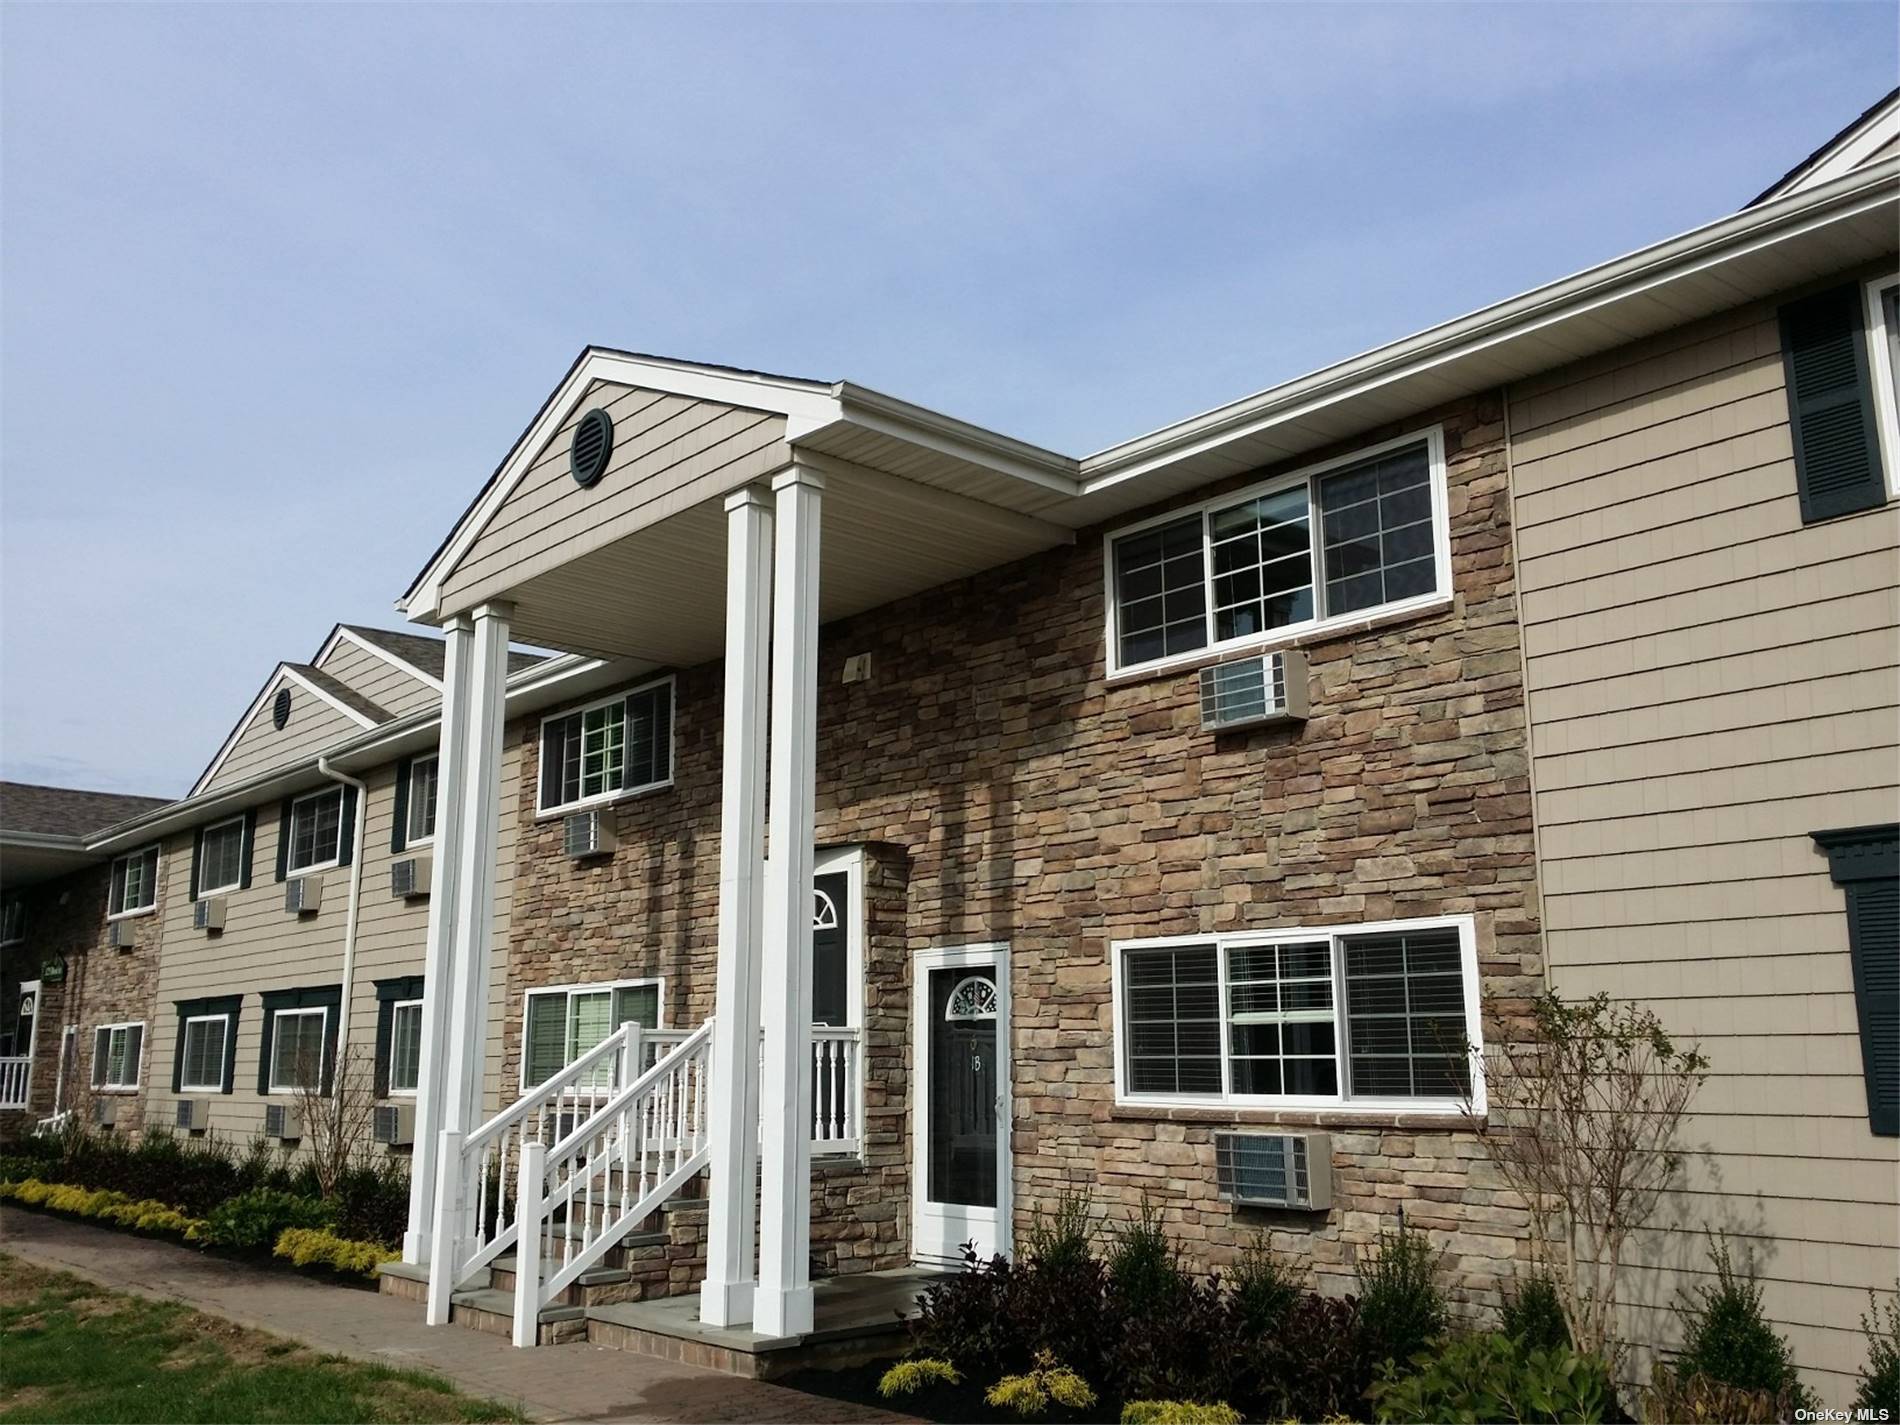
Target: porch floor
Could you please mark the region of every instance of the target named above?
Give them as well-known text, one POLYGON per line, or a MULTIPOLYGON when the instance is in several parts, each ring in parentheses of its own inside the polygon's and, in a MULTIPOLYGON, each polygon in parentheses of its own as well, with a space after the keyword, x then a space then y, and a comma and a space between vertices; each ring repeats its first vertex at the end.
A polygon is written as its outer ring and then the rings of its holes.
POLYGON ((755 1378, 766 1378, 813 1366, 842 1367, 901 1350, 903 1319, 912 1316, 924 1287, 948 1274, 938 1268, 908 1267, 828 1278, 814 1283, 814 1330, 804 1336, 770 1337, 743 1327, 716 1327, 700 1322, 698 1293, 641 1302, 589 1307, 589 1338, 600 1343, 755 1378))

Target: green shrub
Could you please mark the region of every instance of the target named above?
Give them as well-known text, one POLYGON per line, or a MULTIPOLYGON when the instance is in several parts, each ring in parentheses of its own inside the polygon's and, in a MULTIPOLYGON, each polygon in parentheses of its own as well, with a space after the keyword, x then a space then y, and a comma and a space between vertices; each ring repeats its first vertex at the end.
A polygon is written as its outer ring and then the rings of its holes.
POLYGON ((1241 1425, 1242 1417, 1234 1408, 1222 1402, 1206 1403, 1166 1400, 1142 1400, 1127 1403, 1120 1414, 1121 1425, 1241 1425))
POLYGON ((1527 1348, 1503 1333, 1466 1333, 1446 1337, 1434 1348, 1418 1352, 1406 1366, 1388 1359, 1379 1369, 1381 1377, 1367 1390, 1379 1422, 1418 1422, 1429 1425, 1444 1421, 1523 1422, 1602 1422, 1615 1410, 1615 1397, 1607 1366, 1601 1360, 1566 1349, 1527 1348))
POLYGON ((1359 1325, 1366 1356, 1374 1364, 1386 1361, 1405 1362, 1446 1329, 1447 1310, 1436 1276, 1443 1255, 1433 1251, 1425 1234, 1401 1222, 1396 1232, 1381 1231, 1376 1252, 1360 1258, 1356 1268, 1359 1287, 1359 1325))
POLYGON ((1245 1329, 1256 1333, 1266 1331, 1277 1322, 1300 1296, 1303 1287, 1299 1274, 1273 1253, 1263 1234, 1257 1234, 1242 1250, 1230 1279, 1234 1307, 1245 1329))
POLYGON ((1096 1404, 1096 1395, 1079 1374, 1058 1362, 1047 1350, 1038 1352, 1032 1369, 1025 1373, 1006 1376, 988 1389, 984 1399, 993 1408, 1009 1411, 1024 1419, 1042 1416, 1052 1403, 1074 1411, 1087 1411, 1096 1404))
POLYGON ((880 1379, 878 1387, 879 1394, 887 1398, 909 1395, 930 1386, 940 1385, 955 1386, 961 1382, 962 1376, 951 1363, 935 1358, 925 1358, 898 1362, 887 1370, 880 1379))
POLYGON ((198 1239, 207 1245, 238 1250, 261 1251, 273 1249, 280 1235, 288 1228, 328 1228, 333 1218, 327 1205, 298 1195, 266 1187, 242 1193, 219 1204, 208 1215, 198 1239))
POLYGON ((397 1259, 400 1254, 381 1243, 349 1239, 318 1228, 287 1228, 279 1234, 272 1255, 289 1260, 297 1266, 324 1265, 340 1272, 375 1278, 382 1262, 397 1259))
POLYGON ((1778 1392, 1745 1389, 1712 1380, 1704 1375, 1679 1373, 1663 1362, 1656 1362, 1650 1385, 1642 1391, 1642 1412, 1645 1420, 1680 1425, 1771 1425, 1796 1419, 1797 1402, 1786 1389, 1778 1392))
POLYGON ((1545 1271, 1535 1270, 1517 1284, 1516 1290, 1505 1298, 1501 1311, 1501 1331, 1528 1347, 1551 1349, 1569 1348, 1572 1342, 1555 1283, 1545 1271))
POLYGON ((193 1234, 201 1228, 201 1222, 166 1204, 150 1200, 132 1200, 121 1192, 45 1182, 30 1178, 20 1182, 0 1179, 0 1197, 33 1206, 107 1222, 133 1230, 194 1240, 193 1234))
POLYGON ((1779 1395, 1786 1391, 1797 1404, 1808 1404, 1787 1344, 1772 1328, 1763 1314, 1761 1286, 1746 1263, 1738 1270, 1724 1241, 1716 1240, 1709 1253, 1716 1272, 1716 1283, 1701 1285, 1683 1295, 1681 1307, 1685 1318, 1684 1347, 1671 1368, 1678 1378, 1706 1377, 1709 1381, 1749 1391, 1779 1395))
POLYGON ((1076 1192, 1065 1191, 1058 1197, 1053 1211, 1046 1216, 1039 1206, 1026 1236, 1025 1257, 1027 1261, 1053 1271, 1067 1270, 1092 1258, 1092 1246, 1095 1230, 1090 1193, 1086 1187, 1076 1192))
POLYGON ((1860 1372, 1858 1390, 1853 1404, 1856 1411, 1884 1412, 1884 1417, 1877 1414, 1872 1417, 1900 1422, 1900 1283, 1896 1283, 1897 1296, 1884 1307, 1870 1294, 1869 1312, 1861 1317, 1861 1324, 1868 1341, 1869 1352, 1867 1363, 1860 1372))
POLYGON ((1176 1250, 1162 1225, 1159 1212, 1144 1195, 1138 1217, 1116 1232, 1107 1263, 1109 1281, 1125 1312, 1135 1314, 1168 1311, 1184 1292, 1187 1280, 1178 1263, 1176 1250))

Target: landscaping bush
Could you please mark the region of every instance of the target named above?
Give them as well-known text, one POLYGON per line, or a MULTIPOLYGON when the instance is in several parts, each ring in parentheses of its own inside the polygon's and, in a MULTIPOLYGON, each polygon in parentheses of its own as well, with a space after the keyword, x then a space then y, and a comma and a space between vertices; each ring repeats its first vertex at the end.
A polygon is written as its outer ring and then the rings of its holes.
POLYGON ((244 1192, 217 1205, 208 1216, 197 1239, 207 1245, 242 1251, 270 1251, 286 1228, 328 1228, 333 1218, 328 1205, 268 1187, 244 1192))
POLYGON ((1229 1398, 1253 1418, 1310 1421, 1362 1416, 1371 1372, 1360 1330, 1358 1301, 1352 1297, 1335 1298, 1309 1293, 1299 1296, 1286 1310, 1275 1330, 1246 1342, 1247 1359, 1241 1384, 1229 1398))
POLYGON ((1798 1403, 1791 1393, 1751 1390, 1718 1382, 1702 1374, 1682 1374, 1661 1361, 1653 1368, 1651 1384, 1643 1391, 1642 1413, 1646 1420, 1674 1425, 1768 1425, 1795 1420, 1798 1403))
POLYGON ((0 1180, 0 1196, 31 1207, 37 1207, 90 1219, 103 1220, 128 1229, 157 1235, 189 1238, 203 1224, 165 1203, 149 1200, 133 1200, 122 1193, 104 1189, 90 1189, 68 1184, 49 1184, 30 1177, 24 1181, 0 1180))
POLYGON ((1777 1396, 1785 1392, 1798 1406, 1810 1403, 1786 1343, 1767 1322, 1761 1306, 1761 1288, 1749 1267, 1736 1268, 1725 1242, 1715 1241, 1709 1253, 1717 1279, 1683 1294, 1681 1305, 1685 1320, 1684 1347, 1672 1365, 1673 1375, 1684 1380, 1698 1376, 1719 1384, 1777 1396))
POLYGON ((399 1244, 408 1225, 410 1177, 399 1162, 387 1160, 377 1166, 361 1165, 347 1169, 339 1176, 333 1200, 337 1230, 344 1236, 381 1244, 399 1244))
POLYGON ((1504 1334, 1531 1348, 1558 1349, 1569 1348, 1572 1344, 1555 1282, 1543 1271, 1535 1271, 1518 1284, 1516 1290, 1505 1298, 1501 1312, 1501 1328, 1504 1334))
POLYGON ((1379 1367, 1380 1377, 1367 1391, 1380 1422, 1434 1422, 1464 1420, 1495 1422, 1602 1422, 1615 1412, 1615 1396, 1607 1366, 1599 1359, 1570 1350, 1528 1347, 1504 1333, 1463 1333, 1444 1338, 1403 1365, 1389 1359, 1379 1367))
POLYGON ((1402 1223, 1395 1232, 1381 1231, 1376 1252, 1356 1263, 1359 1291, 1358 1323, 1366 1356, 1374 1365, 1386 1361, 1405 1362, 1445 1330, 1448 1313, 1436 1278, 1442 1254, 1434 1252, 1424 1234, 1402 1223))
POLYGON ((898 1362, 885 1371, 880 1379, 878 1387, 879 1394, 887 1398, 906 1396, 934 1386, 956 1386, 963 1380, 960 1372, 949 1362, 933 1358, 924 1358, 898 1362))
POLYGON ((1110 1346, 1105 1370, 1098 1376, 1122 1399, 1232 1399, 1236 1384, 1245 1377, 1246 1337, 1231 1296, 1223 1292, 1218 1279, 1194 1283, 1182 1278, 1166 1303, 1139 1310, 1110 1307, 1120 1322, 1120 1335, 1110 1346))
POLYGON ((1045 1269, 1058 1271, 1073 1268, 1092 1259, 1095 1230, 1090 1193, 1085 1188, 1077 1192, 1064 1192, 1058 1197, 1055 1208, 1046 1217, 1039 1206, 1026 1236, 1024 1258, 1026 1262, 1045 1269))
POLYGON ((971 1243, 963 1245, 964 1270, 929 1285, 920 1296, 917 1311, 910 1323, 914 1357, 944 1359, 963 1372, 1007 1371, 1028 1365, 1034 1343, 1022 1340, 1014 1330, 1018 1272, 1003 1256, 981 1261, 971 1243))
POLYGON ((1274 1255, 1264 1237, 1257 1235, 1242 1251, 1231 1279, 1234 1306, 1241 1323, 1249 1332, 1262 1333, 1272 1328, 1300 1296, 1302 1287, 1298 1273, 1274 1255))
POLYGON ((1242 1417, 1233 1407, 1220 1402, 1208 1403, 1168 1400, 1137 1400, 1125 1405, 1120 1416, 1121 1425, 1241 1425, 1242 1417))
POLYGON ((1107 1263, 1109 1279, 1122 1308, 1138 1314, 1171 1311, 1188 1283, 1178 1263, 1177 1251, 1162 1225, 1159 1213, 1144 1195, 1137 1218, 1116 1232, 1107 1263))
POLYGON ((1096 1396, 1083 1377, 1072 1369, 1058 1362, 1049 1351, 1038 1351, 1031 1370, 1002 1378, 986 1392, 985 1401, 994 1408, 1007 1410, 1023 1418, 1034 1418, 1045 1414, 1052 1403, 1073 1411, 1088 1411, 1096 1404, 1096 1396))
POLYGON ((380 1264, 399 1257, 398 1253, 378 1242, 353 1240, 316 1228, 290 1228, 280 1232, 272 1255, 289 1260, 296 1266, 325 1265, 339 1272, 375 1278, 380 1264))
POLYGON ((1900 1421, 1900 1283, 1896 1283, 1896 1297, 1888 1302, 1883 1310, 1879 1302, 1870 1295, 1869 1312, 1861 1317, 1861 1325, 1869 1346, 1868 1361, 1859 1374, 1859 1383, 1854 1405, 1855 1410, 1876 1413, 1862 1418, 1883 1418, 1888 1421, 1900 1421))

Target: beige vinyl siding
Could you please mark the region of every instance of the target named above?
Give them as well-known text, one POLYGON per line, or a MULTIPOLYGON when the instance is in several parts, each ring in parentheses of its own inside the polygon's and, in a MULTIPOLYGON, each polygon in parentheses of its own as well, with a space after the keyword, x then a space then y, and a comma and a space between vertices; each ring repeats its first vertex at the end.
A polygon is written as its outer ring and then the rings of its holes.
POLYGON ((1895 589, 1900 506, 1803 527, 1800 517, 1775 307, 1745 307, 1529 381, 1511 392, 1513 490, 1550 978, 1561 992, 1643 999, 1704 1046, 1714 1066, 1686 1134, 1696 1151, 1668 1230, 1645 1233, 1627 1296, 1638 1330, 1671 1339, 1676 1289, 1706 1269, 1704 1228, 1720 1228, 1759 1257, 1768 1307, 1829 1404, 1844 1404, 1865 1351, 1857 1326, 1870 1287, 1891 1288, 1900 1228, 1896 1143, 1869 1131, 1843 899, 1810 832, 1894 820, 1900 809, 1900 596, 1895 589))
POLYGON ((206 783, 205 792, 228 787, 270 770, 313 757, 334 743, 364 731, 364 724, 337 710, 334 706, 294 681, 284 680, 292 694, 291 716, 283 729, 274 727, 272 713, 275 690, 268 694, 239 735, 215 775, 206 783))
POLYGON ((596 383, 550 440, 445 581, 443 599, 444 612, 457 612, 535 575, 675 513, 766 476, 788 462, 783 416, 607 383, 596 383), (614 420, 614 446, 608 469, 594 486, 583 490, 571 477, 568 457, 573 427, 587 411, 603 406, 614 420))
POLYGON ((344 636, 340 638, 319 667, 393 715, 400 716, 433 709, 441 699, 439 690, 344 636))

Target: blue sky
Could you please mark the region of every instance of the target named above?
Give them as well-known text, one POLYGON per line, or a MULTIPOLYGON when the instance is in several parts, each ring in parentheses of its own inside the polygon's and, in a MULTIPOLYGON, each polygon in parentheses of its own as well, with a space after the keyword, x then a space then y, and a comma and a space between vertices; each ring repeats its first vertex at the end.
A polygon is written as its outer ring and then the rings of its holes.
POLYGON ((1085 453, 1733 211, 1893 84, 1899 64, 1891 6, 801 7, 14 5, 5 10, 0 96, 0 776, 162 794, 184 792, 279 658, 307 659, 336 620, 392 625, 394 600, 581 347, 591 342, 866 384, 1070 453, 1085 453))

